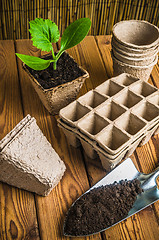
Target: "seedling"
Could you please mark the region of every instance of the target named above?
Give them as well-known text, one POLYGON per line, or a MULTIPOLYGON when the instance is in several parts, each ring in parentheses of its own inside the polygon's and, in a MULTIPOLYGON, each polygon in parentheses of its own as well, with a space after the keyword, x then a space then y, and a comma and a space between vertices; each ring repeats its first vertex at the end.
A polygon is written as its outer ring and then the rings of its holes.
POLYGON ((26 64, 26 65, 35 70, 42 70, 48 68, 51 62, 53 65, 54 70, 56 70, 56 65, 58 60, 64 51, 70 48, 71 48, 81 42, 85 37, 87 35, 91 25, 91 20, 88 18, 82 18, 77 20, 68 26, 65 30, 61 38, 61 47, 59 51, 55 56, 55 53, 53 47, 53 43, 55 43, 59 41, 60 35, 58 28, 58 27, 55 23, 48 19, 36 18, 36 19, 29 22, 30 23, 30 27, 29 31, 30 31, 33 43, 34 46, 43 51, 50 52, 51 50, 52 54, 52 59, 48 60, 42 59, 38 57, 26 55, 18 53, 15 54, 26 64))

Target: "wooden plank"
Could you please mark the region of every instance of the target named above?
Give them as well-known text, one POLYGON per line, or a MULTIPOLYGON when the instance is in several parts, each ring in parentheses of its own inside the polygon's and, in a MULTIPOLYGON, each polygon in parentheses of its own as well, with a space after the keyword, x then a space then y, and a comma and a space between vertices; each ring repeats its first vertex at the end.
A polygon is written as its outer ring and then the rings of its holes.
MULTIPOLYGON (((34 195, 26 191, 20 190, 3 183, 0 183, 0 239, 39 239, 38 226, 37 222, 35 204, 34 199, 34 195)), ((0 64, 1 68, 0 75, 0 139, 2 139, 8 132, 12 130, 15 125, 23 118, 23 111, 21 101, 20 87, 19 82, 16 63, 15 53, 14 46, 14 41, 0 41, 0 64)))
POLYGON ((112 28, 115 23, 120 20, 137 19, 147 20, 157 26, 159 25, 158 18, 158 12, 159 4, 157 0, 152 1, 144 0, 124 0, 120 1, 116 0, 112 1, 112 0, 101 1, 79 0, 56 1, 44 0, 28 1, 24 0, 18 1, 7 0, 7 1, 0 1, 1 17, 1 29, 2 27, 1 39, 14 39, 21 38, 21 39, 25 37, 29 38, 28 26, 28 22, 38 17, 49 18, 56 22, 59 27, 61 35, 64 30, 66 25, 76 19, 83 17, 88 17, 92 20, 92 24, 90 32, 92 35, 111 34, 112 28))
MULTIPOLYGON (((78 53, 79 55, 80 53, 82 66, 86 66, 85 67, 90 74, 90 78, 87 80, 86 85, 88 90, 98 85, 103 82, 108 78, 107 73, 108 65, 107 67, 107 62, 103 62, 102 60, 102 56, 100 54, 101 49, 100 48, 99 50, 94 37, 88 36, 78 45, 78 53)), ((91 159, 84 153, 85 164, 86 164, 90 185, 92 186, 97 182, 103 177, 105 176, 107 172, 102 168, 99 158, 93 160, 91 159)), ((104 232, 106 233, 102 233, 102 239, 107 239, 107 237, 111 238, 112 239, 124 239, 124 236, 125 232, 121 231, 121 229, 120 224, 119 224, 104 232)), ((76 56, 74 56, 76 60, 76 56)))
POLYGON ((158 81, 159 77, 159 64, 158 66, 159 62, 158 60, 158 64, 155 65, 152 71, 151 76, 153 83, 158 89, 159 87, 159 79, 158 81))
MULTIPOLYGON (((70 49, 68 51, 75 59, 78 63, 84 67, 89 73, 90 75, 89 79, 87 79, 85 84, 87 88, 82 88, 79 95, 83 95, 85 92, 90 90, 94 88, 103 82, 108 79, 107 73, 99 50, 94 37, 90 36, 87 36, 76 48, 70 49)), ((83 150, 83 154, 88 174, 89 178, 90 185, 92 186, 97 182, 103 177, 106 175, 106 171, 103 169, 99 158, 95 159, 94 160, 89 158, 83 150)))
MULTIPOLYGON (((159 163, 158 158, 159 160, 159 153, 158 149, 159 143, 159 136, 157 135, 156 135, 152 137, 151 138, 147 144, 146 144, 142 147, 137 149, 137 152, 136 150, 139 160, 142 153, 143 154, 144 153, 143 157, 141 157, 140 164, 141 167, 143 172, 148 173, 152 172, 158 165, 159 163)), ((153 213, 151 214, 152 218, 151 223, 153 222, 153 224, 149 226, 148 224, 147 229, 146 227, 148 233, 148 230, 151 234, 151 228, 154 223, 154 227, 152 235, 154 236, 154 240, 157 236, 156 233, 158 234, 159 231, 157 226, 156 225, 156 224, 159 220, 159 204, 157 201, 156 203, 152 205, 148 208, 146 208, 144 213, 148 212, 148 213, 153 210, 153 213)), ((155 65, 152 71, 148 82, 155 86, 159 88, 159 72, 157 71, 158 65, 155 65)), ((143 220, 143 225, 145 226, 147 225, 146 218, 145 216, 144 221, 145 219, 145 225, 143 220)))
MULTIPOLYGON (((125 239, 125 236, 130 236, 135 239, 135 237, 139 238, 144 239, 145 234, 147 237, 151 235, 151 227, 147 228, 147 232, 145 227, 144 231, 145 230, 146 231, 143 235, 142 230, 142 226, 141 231, 136 229, 140 228, 140 221, 142 221, 142 219, 140 219, 140 213, 130 218, 123 222, 106 231, 104 235, 108 236, 112 239, 116 239, 118 238, 125 239), (132 234, 129 233, 131 232, 132 234)), ((112 63, 110 52, 111 47, 110 44, 110 35, 108 38, 104 35, 104 40, 103 42, 102 36, 97 36, 96 39, 100 39, 102 44, 102 46, 101 47, 99 40, 97 43, 104 62, 104 65, 107 71, 112 76, 113 71, 112 66, 112 64, 110 64, 110 60, 112 63), (106 42, 105 46, 104 47, 104 42, 106 42)), ((90 180, 91 185, 93 185, 105 175, 104 171, 100 168, 99 163, 97 168, 97 161, 96 159, 92 161, 93 160, 89 159, 84 153, 88 173, 90 180)), ((92 63, 88 62, 90 58, 92 60, 93 56, 92 51, 88 51, 90 50, 87 43, 87 48, 85 42, 88 41, 91 47, 98 52, 98 50, 93 41, 90 43, 91 42, 86 39, 90 39, 89 38, 88 36, 80 45, 82 46, 79 52, 84 52, 83 54, 83 58, 81 59, 87 59, 87 63, 90 67, 92 63)), ((89 86, 93 85, 95 81, 96 85, 97 84, 99 75, 98 76, 98 71, 94 70, 93 78, 90 77, 89 82, 89 86)), ((141 170, 140 166, 137 166, 138 162, 133 153, 132 158, 137 167, 137 168, 141 170)), ((155 217, 154 212, 153 212, 151 221, 155 223, 156 222, 156 218, 155 217)), ((157 231, 157 229, 156 228, 152 234, 154 237, 154 235, 157 231)), ((97 59, 96 53, 93 58, 97 59)), ((98 64, 99 66, 100 62, 98 60, 96 64, 98 64)), ((145 220, 146 222, 146 218, 145 216, 145 220)), ((144 159, 144 157, 141 158, 144 159)))
MULTIPOLYGON (((29 113, 36 118, 40 127, 67 166, 67 170, 63 179, 48 197, 44 198, 36 196, 36 202, 41 238, 44 239, 65 239, 62 235, 62 225, 66 211, 74 200, 84 191, 89 188, 89 184, 93 185, 107 173, 102 168, 98 159, 93 161, 87 157, 81 148, 75 149, 69 146, 61 130, 57 126, 57 118, 53 117, 45 110, 22 69, 19 64, 19 73, 21 80, 23 104, 24 106, 24 114, 29 113), (29 93, 30 98, 27 97, 27 93, 29 93), (87 168, 87 172, 85 170, 85 165, 87 168), (88 175, 89 179, 87 179, 87 173, 88 175)), ((110 56, 110 43, 107 42, 107 47, 103 46, 101 47, 97 36, 97 45, 93 37, 87 37, 82 43, 68 51, 76 60, 81 65, 90 72, 90 78, 86 80, 86 83, 81 90, 80 95, 91 89, 107 79, 109 74, 112 75, 112 64, 108 63, 110 56)), ((157 218, 158 214, 157 205, 154 204, 151 211, 147 213, 146 211, 139 213, 123 222, 109 229, 102 235, 102 239, 151 239, 151 235, 155 239, 158 232, 157 225, 157 218), (154 223, 154 230, 151 229, 154 223)), ((157 156, 153 149, 157 149, 156 142, 154 147, 151 146, 147 148, 145 144, 142 148, 138 148, 136 153, 131 157, 140 170, 146 170, 150 171, 155 168, 154 156, 157 156), (150 157, 150 163, 145 169, 144 167, 150 157), (146 156, 147 161, 143 162, 146 156), (141 153, 145 151, 145 155, 141 153)), ((17 41, 16 44, 17 51, 25 54, 30 53, 34 55, 39 55, 40 53, 33 48, 29 41, 17 41)), ((100 239, 100 234, 85 239, 100 239)), ((103 37, 106 42, 107 38, 103 37)), ((108 41, 111 39, 108 36, 108 41)), ((101 42, 103 41, 101 37, 101 42)))
MULTIPOLYGON (((84 94, 88 91, 95 88, 97 86, 103 82, 108 79, 107 73, 101 57, 101 55, 97 47, 96 43, 95 38, 91 36, 87 36, 82 42, 75 47, 67 50, 67 51, 75 60, 75 61, 85 69, 87 70, 89 74, 89 78, 87 79, 86 79, 85 83, 81 89, 79 94, 78 97, 84 94)), ((58 45, 58 49, 60 46, 60 42, 58 45)))
MULTIPOLYGON (((84 67, 89 73, 90 77, 86 80, 85 85, 87 87, 81 89, 80 94, 82 96, 85 92, 90 90, 94 88, 103 82, 108 79, 107 73, 99 50, 94 37, 90 36, 87 36, 83 41, 74 48, 68 50, 68 51, 80 65, 84 67)), ((89 178, 89 183, 90 181, 91 187, 93 185, 103 177, 106 173, 106 172, 102 167, 99 158, 93 160, 88 157, 83 150, 83 153, 88 174, 89 178)))
MULTIPOLYGON (((21 62, 19 60, 18 63, 19 75, 21 80, 22 96, 25 116, 28 112, 37 119, 37 122, 42 131, 66 165, 67 169, 63 178, 57 186, 53 190, 48 197, 44 197, 36 196, 37 215, 40 228, 40 235, 42 239, 66 239, 62 234, 63 225, 64 217, 68 209, 75 200, 78 197, 85 191, 89 188, 89 185, 82 154, 80 148, 75 149, 69 146, 63 133, 57 126, 57 117, 51 116, 43 106, 32 86, 26 74, 23 70, 21 66, 21 62)), ((16 41, 16 51, 20 53, 36 55, 40 54, 32 46, 30 41, 22 41, 18 40, 20 41, 16 41)), ((84 239, 100 239, 100 235, 92 236, 84 239)))
POLYGON ((88 72, 90 76, 88 80, 86 80, 87 91, 93 88, 94 88, 103 82, 108 79, 107 71, 106 71, 104 63, 103 63, 101 55, 96 43, 95 38, 91 36, 87 36, 81 43, 77 45, 78 53, 80 56, 80 63, 88 72))
MULTIPOLYGON (((103 238, 118 239, 154 239, 158 236, 159 230, 158 225, 159 213, 158 202, 147 208, 139 213, 117 225, 106 231, 103 238)), ((142 171, 146 173, 151 172, 156 168, 158 164, 159 154, 158 148, 159 140, 158 136, 153 136, 150 140, 146 145, 137 148, 136 152, 131 157, 136 166, 138 170, 142 171)), ((110 62, 112 62, 110 52, 111 48, 110 43, 110 36, 96 36, 96 40, 106 68, 110 75, 113 73, 112 64, 110 66, 110 62)), ((157 64, 153 69, 151 77, 148 81, 152 84, 154 81, 156 86, 158 86, 159 74, 157 70, 157 64), (153 79, 153 82, 150 80, 153 79)))
POLYGON ((111 43, 110 45, 111 41, 111 36, 109 35, 105 36, 96 36, 95 38, 102 58, 105 66, 108 77, 111 78, 113 75, 113 64, 111 56, 111 43))
MULTIPOLYGON (((94 49, 101 54, 101 58, 100 58, 102 62, 98 62, 98 64, 104 65, 106 73, 112 76, 112 64, 110 64, 110 37, 106 38, 104 35, 102 40, 101 36, 97 36, 95 37, 97 44, 92 45, 91 43, 92 48, 94 49), (102 46, 101 48, 99 47, 102 46), (101 46, 100 44, 101 42, 101 46), (106 44, 106 48, 105 46, 106 44)), ((100 163, 99 164, 99 159, 97 159, 93 160, 93 161, 86 156, 85 157, 87 168, 88 173, 89 173, 91 185, 93 185, 97 182, 103 177, 105 176, 107 172, 103 170, 100 163), (97 160, 98 160, 98 164, 97 165, 97 160)), ((105 239, 124 239, 124 234, 126 233, 122 231, 122 227, 123 223, 121 223, 109 229, 102 233, 102 238, 105 239)), ((96 70, 96 73, 93 79, 89 80, 92 81, 98 82, 98 73, 96 70)), ((91 51, 89 51, 89 54, 91 54, 91 51)), ((103 82, 105 80, 107 80, 103 78, 103 82)))

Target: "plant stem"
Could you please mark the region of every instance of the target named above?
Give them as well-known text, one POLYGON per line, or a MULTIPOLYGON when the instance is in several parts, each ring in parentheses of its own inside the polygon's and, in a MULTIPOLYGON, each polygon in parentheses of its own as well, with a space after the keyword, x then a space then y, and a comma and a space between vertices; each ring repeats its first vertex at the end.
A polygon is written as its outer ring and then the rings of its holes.
POLYGON ((63 53, 65 51, 59 51, 57 55, 56 56, 57 61, 63 53))
POLYGON ((53 69, 56 70, 56 62, 57 61, 53 62, 53 69))
POLYGON ((52 54, 53 60, 55 60, 55 56, 54 51, 52 46, 52 54))
MULTIPOLYGON (((52 49, 52 54, 53 60, 56 60, 56 57, 54 53, 53 46, 52 49)), ((53 69, 56 70, 56 62, 58 61, 54 61, 53 64, 53 69)))

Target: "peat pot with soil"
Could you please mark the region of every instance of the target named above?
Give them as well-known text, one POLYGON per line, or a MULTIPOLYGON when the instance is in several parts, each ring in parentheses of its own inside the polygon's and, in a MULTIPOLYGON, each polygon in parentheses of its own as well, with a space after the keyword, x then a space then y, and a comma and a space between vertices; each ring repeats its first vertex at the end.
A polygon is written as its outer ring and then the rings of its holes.
POLYGON ((46 109, 53 115, 58 114, 59 110, 67 105, 71 102, 75 100, 86 78, 90 77, 89 76, 88 72, 78 65, 75 61, 66 51, 67 49, 71 48, 79 43, 84 39, 88 32, 91 26, 91 22, 89 18, 82 18, 77 20, 69 25, 65 30, 61 38, 61 46, 58 52, 54 52, 53 43, 57 43, 59 41, 60 35, 57 25, 49 19, 36 18, 35 20, 30 21, 30 29, 29 29, 33 43, 33 45, 39 49, 48 53, 41 58, 17 53, 16 54, 23 62, 23 67, 28 74, 34 87, 46 109))

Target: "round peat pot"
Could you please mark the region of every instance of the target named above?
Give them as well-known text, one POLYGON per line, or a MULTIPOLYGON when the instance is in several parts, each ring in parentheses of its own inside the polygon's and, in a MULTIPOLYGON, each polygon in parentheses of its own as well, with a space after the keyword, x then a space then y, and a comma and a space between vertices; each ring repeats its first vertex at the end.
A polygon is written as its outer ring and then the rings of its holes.
POLYGON ((112 47, 114 47, 119 50, 124 52, 124 54, 135 54, 133 55, 147 54, 145 55, 153 54, 151 55, 155 54, 156 50, 158 53, 159 49, 159 46, 157 45, 147 49, 140 49, 129 47, 125 45, 122 44, 124 43, 121 43, 115 39, 114 35, 112 38, 112 47))
MULTIPOLYGON (((81 67, 79 66, 77 67, 81 69, 82 75, 71 81, 69 81, 51 88, 47 89, 44 88, 39 82, 31 73, 28 69, 24 63, 23 66, 25 70, 28 74, 32 83, 32 84, 36 91, 43 104, 49 112, 53 115, 58 114, 60 110, 61 109, 76 99, 77 96, 86 78, 90 77, 89 76, 88 72, 81 67)), ((74 59, 67 53, 66 53, 69 57, 70 58, 74 61, 74 59)), ((42 57, 43 58, 47 57, 46 58, 50 55, 48 54, 42 57)))
POLYGON ((119 52, 114 49, 112 49, 113 54, 115 58, 124 63, 129 64, 135 66, 144 66, 149 65, 153 62, 154 62, 156 55, 153 55, 149 57, 138 58, 132 57, 128 57, 119 53, 119 52))
POLYGON ((159 29, 155 26, 146 21, 138 20, 129 20, 127 21, 121 21, 114 25, 113 30, 113 35, 116 40, 126 46, 131 48, 144 50, 149 49, 153 47, 158 46, 159 42, 159 29))
POLYGON ((150 74, 154 66, 157 62, 158 60, 158 56, 156 55, 154 62, 153 61, 150 65, 144 66, 135 66, 124 63, 120 61, 112 55, 113 62, 114 76, 116 76, 120 74, 125 72, 126 73, 133 75, 133 76, 145 81, 148 81, 150 74))
POLYGON ((154 55, 157 55, 159 49, 157 48, 159 47, 154 47, 150 49, 144 50, 145 51, 141 50, 137 50, 136 48, 134 52, 132 49, 133 48, 128 48, 123 45, 119 44, 113 37, 112 42, 112 49, 118 52, 124 56, 132 58, 139 58, 150 57, 154 55))

